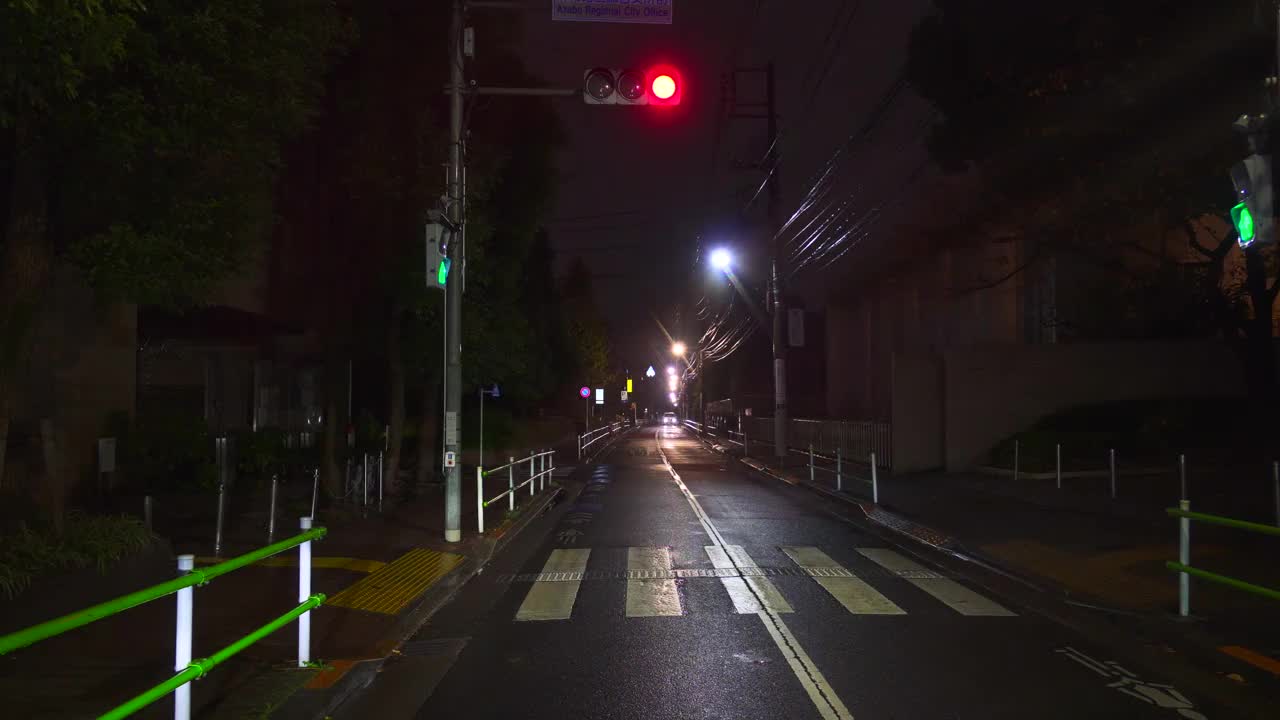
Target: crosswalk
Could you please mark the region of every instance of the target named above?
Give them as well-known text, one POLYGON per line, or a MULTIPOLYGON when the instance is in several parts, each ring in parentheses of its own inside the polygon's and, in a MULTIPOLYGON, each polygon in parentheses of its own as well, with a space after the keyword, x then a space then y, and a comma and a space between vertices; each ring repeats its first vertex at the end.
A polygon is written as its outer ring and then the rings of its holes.
MULTIPOLYGON (((704 547, 711 567, 675 568, 667 547, 628 547, 626 573, 588 572, 591 548, 553 549, 539 574, 521 579, 532 581, 514 618, 515 622, 571 619, 583 581, 618 579, 626 582, 625 618, 680 616, 687 614, 677 581, 686 578, 717 578, 738 614, 766 612, 793 613, 797 610, 771 577, 799 577, 811 579, 851 615, 901 616, 909 613, 883 593, 896 582, 914 588, 958 615, 982 617, 1011 617, 1017 614, 962 584, 918 564, 898 552, 885 548, 855 548, 874 570, 858 573, 846 568, 817 547, 791 546, 778 548, 793 564, 785 568, 761 568, 741 545, 717 545, 704 547)), ((911 590, 894 589, 897 597, 911 590)))

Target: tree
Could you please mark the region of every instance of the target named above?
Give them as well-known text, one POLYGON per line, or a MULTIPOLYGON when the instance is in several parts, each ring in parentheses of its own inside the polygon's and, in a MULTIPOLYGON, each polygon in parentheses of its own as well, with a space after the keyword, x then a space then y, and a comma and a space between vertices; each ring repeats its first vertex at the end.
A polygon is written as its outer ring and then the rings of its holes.
POLYGON ((246 248, 268 234, 281 144, 302 129, 312 115, 326 62, 344 35, 333 2, 325 0, 231 0, 194 9, 176 0, 52 0, 47 2, 7 1, 0 6, 0 188, 6 191, 0 271, 0 474, 18 363, 30 350, 32 320, 47 299, 51 274, 56 263, 71 260, 105 299, 176 306, 195 304, 240 261, 246 248))
POLYGON ((1240 350, 1254 394, 1275 399, 1277 389, 1271 331, 1272 306, 1277 289, 1273 251, 1254 249, 1244 254, 1246 303, 1238 302, 1224 269, 1237 251, 1233 238, 1222 233, 1209 245, 1204 218, 1223 216, 1233 199, 1227 169, 1245 154, 1243 141, 1230 129, 1235 116, 1263 111, 1262 80, 1275 63, 1270 21, 1260 23, 1253 0, 1204 3, 1193 0, 1146 0, 1124 3, 1090 0, 1074 3, 971 2, 967 0, 934 0, 935 12, 917 25, 912 37, 906 74, 916 89, 945 115, 930 136, 930 155, 947 170, 976 168, 991 200, 984 216, 1016 229, 1040 257, 1069 256, 1100 268, 1130 288, 1129 298, 1152 313, 1150 325, 1173 335, 1192 330, 1206 317, 1240 350), (1162 239, 1173 232, 1185 236, 1187 252, 1168 256, 1162 252, 1162 239), (1198 279, 1190 283, 1176 274, 1198 253, 1198 279))

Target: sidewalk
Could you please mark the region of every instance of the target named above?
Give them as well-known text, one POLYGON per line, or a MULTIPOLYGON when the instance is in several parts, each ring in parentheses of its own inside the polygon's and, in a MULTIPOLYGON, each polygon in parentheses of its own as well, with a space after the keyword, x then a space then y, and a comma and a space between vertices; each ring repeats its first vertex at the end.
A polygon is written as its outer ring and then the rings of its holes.
MULTIPOLYGON (((878 477, 879 505, 873 507, 866 466, 850 468, 858 477, 844 477, 843 492, 836 493, 833 474, 816 472, 813 487, 861 503, 872 520, 888 525, 900 518, 925 526, 923 541, 962 552, 1082 605, 1134 617, 1162 626, 1167 637, 1194 641, 1244 660, 1233 648, 1244 647, 1253 655, 1244 661, 1280 679, 1280 603, 1209 582, 1192 580, 1190 624, 1178 618, 1177 576, 1163 566, 1178 557, 1178 524, 1163 509, 1176 505, 1179 492, 1176 476, 1119 477, 1118 499, 1111 500, 1108 478, 1065 481, 1060 491, 1053 480, 1031 480, 965 473, 924 473, 894 477, 883 473, 878 477)), ((1280 588, 1280 566, 1274 561, 1280 546, 1276 538, 1225 528, 1192 523, 1192 565, 1268 587, 1280 588)), ((1266 505, 1245 508, 1231 489, 1201 476, 1192 476, 1203 500, 1192 508, 1211 513, 1240 513, 1261 522, 1266 505)), ((779 469, 771 464, 765 471, 794 484, 810 485, 808 464, 779 469)))
MULTIPOLYGON (((203 718, 320 717, 363 672, 371 674, 386 655, 559 493, 564 472, 531 499, 527 486, 517 499, 517 513, 508 513, 506 498, 485 510, 486 535, 476 535, 475 468, 463 467, 461 544, 444 542, 444 487, 433 484, 408 501, 384 504, 384 512, 358 506, 321 507, 315 524, 329 529, 326 539, 313 544, 312 591, 326 593, 327 603, 312 613, 312 655, 324 668, 296 669, 297 624, 290 624, 251 647, 193 685, 193 716, 203 718)), ((172 675, 174 600, 165 597, 0 658, 0 691, 6 699, 6 715, 33 719, 94 717, 172 675)), ((292 550, 218 578, 194 591, 194 656, 204 658, 297 604, 297 550, 292 550)), ((162 540, 151 553, 122 564, 104 578, 92 572, 42 582, 14 601, 0 603, 0 634, 14 630, 174 577, 174 547, 162 540)), ((229 530, 222 556, 226 559, 266 544, 265 530, 251 517, 229 530)), ((183 532, 176 551, 197 553, 197 565, 212 564, 212 532, 183 532)), ((297 533, 299 508, 282 502, 275 536, 278 541, 297 533)), ((165 699, 134 717, 172 717, 172 701, 165 699)), ((496 494, 506 488, 505 476, 486 483, 486 494, 496 494)), ((558 465, 577 464, 560 448, 558 465)))

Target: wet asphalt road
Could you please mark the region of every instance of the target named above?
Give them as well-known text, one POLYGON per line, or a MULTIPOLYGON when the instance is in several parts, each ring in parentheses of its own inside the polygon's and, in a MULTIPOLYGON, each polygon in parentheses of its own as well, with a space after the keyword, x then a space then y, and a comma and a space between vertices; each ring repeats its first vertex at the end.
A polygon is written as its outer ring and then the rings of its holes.
POLYGON ((576 474, 569 500, 535 522, 404 647, 366 691, 340 708, 334 718, 756 718, 961 719, 1089 718, 1164 719, 1221 717, 1150 677, 1113 663, 1080 636, 963 579, 939 571, 914 549, 896 548, 840 516, 842 511, 807 491, 754 475, 706 449, 680 428, 642 428, 576 474))

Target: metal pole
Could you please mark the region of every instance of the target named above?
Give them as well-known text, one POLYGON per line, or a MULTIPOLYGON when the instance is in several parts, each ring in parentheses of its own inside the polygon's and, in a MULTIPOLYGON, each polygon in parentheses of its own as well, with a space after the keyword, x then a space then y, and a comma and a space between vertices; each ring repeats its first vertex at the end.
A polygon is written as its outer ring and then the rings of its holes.
POLYGON ((363 505, 368 506, 368 493, 369 461, 368 453, 364 453, 363 458, 361 475, 362 479, 362 489, 363 505))
POLYGON ((878 504, 878 475, 874 450, 870 455, 871 474, 873 495, 873 503, 878 504))
POLYGON ((477 525, 478 533, 483 534, 484 530, 484 510, 483 487, 483 471, 482 467, 477 466, 476 471, 476 488, 478 523, 477 525))
MULTIPOLYGON (((448 309, 445 326, 447 335, 446 396, 446 451, 459 452, 461 448, 461 327, 462 281, 466 271, 464 253, 459 233, 454 233, 448 249, 456 274, 446 286, 448 309)), ((451 220, 460 228, 465 221, 462 186, 463 106, 464 75, 463 70, 463 0, 454 0, 449 36, 450 108, 450 121, 448 209, 451 220)), ((461 541, 460 518, 460 465, 446 469, 445 539, 448 543, 461 541)))
POLYGON ((1055 445, 1055 467, 1056 487, 1060 490, 1062 486, 1062 475, 1061 452, 1061 444, 1059 443, 1055 445))
POLYGON ((277 498, 278 492, 278 476, 273 474, 271 479, 270 496, 268 526, 268 535, 267 544, 272 544, 274 540, 277 498))
POLYGON ((836 462, 836 479, 837 491, 842 491, 842 447, 837 447, 836 462))
MULTIPOLYGON (((186 670, 192 659, 192 638, 193 588, 189 586, 176 592, 176 616, 174 670, 179 671, 186 670)), ((177 688, 174 693, 174 720, 190 720, 190 700, 191 684, 187 683, 177 688)), ((184 554, 177 557, 179 575, 186 575, 194 569, 194 555, 184 554)))
POLYGON ((529 493, 531 497, 535 494, 535 484, 534 479, 536 475, 535 462, 535 450, 530 450, 529 468, 530 474, 529 489, 529 493))
POLYGON ((1276 525, 1280 528, 1280 461, 1273 461, 1273 490, 1275 506, 1275 513, 1276 525))
POLYGON ((384 493, 384 454, 380 452, 378 458, 378 502, 380 510, 383 501, 384 493))
MULTIPOLYGON (((785 466, 787 423, 786 320, 785 291, 784 284, 785 272, 781 233, 773 249, 771 275, 773 295, 773 309, 772 328, 773 332, 774 412, 774 431, 775 455, 785 466)), ((768 213, 771 225, 775 230, 779 225, 780 194, 776 94, 774 67, 771 61, 766 67, 766 83, 768 162, 770 170, 766 181, 768 185, 768 213)))
POLYGON ((508 468, 509 484, 508 501, 509 499, 509 510, 514 512, 515 504, 514 473, 515 469, 515 461, 514 457, 509 456, 508 468))
POLYGON ((144 526, 148 532, 151 532, 153 528, 153 500, 152 496, 148 495, 144 497, 143 509, 144 521, 144 526))
POLYGON ((483 466, 484 462, 484 401, 485 393, 482 387, 479 392, 479 433, 478 437, 479 443, 479 465, 483 466))
POLYGON ((539 491, 545 489, 546 477, 547 455, 543 454, 539 456, 539 491))
POLYGON ((1017 482, 1019 475, 1020 453, 1020 441, 1015 438, 1015 454, 1013 466, 1013 480, 1017 482))
POLYGON ((320 471, 318 467, 313 472, 313 494, 311 504, 311 510, 310 517, 313 518, 316 516, 319 483, 318 483, 320 471))
POLYGON ((1111 448, 1109 452, 1110 488, 1111 498, 1115 499, 1117 494, 1116 483, 1116 462, 1115 449, 1111 448))
POLYGON ((810 443, 808 448, 809 452, 809 474, 811 483, 815 481, 814 449, 812 443, 810 443))
MULTIPOLYGON (((1179 520, 1179 562, 1185 566, 1190 566, 1190 519, 1182 516, 1179 520)), ((1179 572, 1179 608, 1180 616, 1185 617, 1189 616, 1190 592, 1190 579, 1188 574, 1184 572, 1179 572)), ((1180 509, 1185 512, 1190 512, 1190 504, 1188 499, 1181 499, 1179 505, 1180 509)))
MULTIPOLYGON (((298 596, 299 602, 305 602, 311 594, 312 549, 310 540, 299 544, 299 573, 298 596)), ((310 611, 298 616, 298 667, 306 667, 310 660, 310 611)), ((311 529, 313 520, 311 517, 301 517, 300 522, 300 527, 303 532, 311 529)))
POLYGON ((1185 453, 1179 455, 1179 468, 1180 490, 1180 499, 1184 500, 1188 498, 1187 493, 1187 483, 1186 460, 1185 453))
POLYGON ((217 500, 214 557, 221 557, 223 545, 223 535, 225 504, 225 496, 226 486, 224 481, 219 486, 219 490, 217 500))

